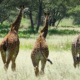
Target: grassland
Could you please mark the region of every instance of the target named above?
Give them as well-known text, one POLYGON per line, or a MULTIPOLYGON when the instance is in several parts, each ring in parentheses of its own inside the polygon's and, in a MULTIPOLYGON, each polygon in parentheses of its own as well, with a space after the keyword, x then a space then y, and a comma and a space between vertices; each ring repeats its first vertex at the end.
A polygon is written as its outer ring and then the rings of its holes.
MULTIPOLYGON (((19 33, 18 33, 20 40, 20 50, 18 56, 16 60, 16 71, 14 72, 11 71, 11 65, 10 63, 9 68, 7 72, 5 72, 3 66, 2 60, 0 57, 0 80, 80 80, 80 70, 79 72, 80 67, 77 67, 76 70, 73 66, 73 61, 71 51, 71 46, 72 40, 76 37, 77 37, 80 32, 80 28, 78 27, 76 27, 70 23, 70 19, 68 23, 67 20, 63 20, 59 26, 59 28, 49 27, 49 29, 46 41, 48 45, 49 49, 49 56, 48 58, 52 60, 53 64, 51 66, 51 64, 47 62, 46 65, 45 69, 45 73, 44 75, 40 75, 37 77, 35 77, 34 73, 34 69, 32 64, 30 56, 31 54, 32 49, 37 37, 38 37, 39 33, 36 33, 34 34, 31 32, 29 24, 27 24, 28 27, 25 26, 27 25, 22 23, 24 22, 22 21, 21 26, 19 30, 19 33), (65 21, 65 23, 63 22, 65 21)), ((5 25, 0 25, 1 26, 3 27, 0 27, 0 42, 2 41, 3 37, 7 34, 10 29, 10 25, 7 26, 7 30, 5 25), (5 35, 4 33, 5 31, 5 35)), ((39 70, 41 66, 41 64, 38 64, 40 65, 39 70)), ((42 29, 42 28, 43 27, 39 28, 42 29)), ((25 24, 26 22, 27 23, 26 21, 25 24)))
POLYGON ((61 51, 63 52, 50 51, 50 53, 49 57, 53 62, 52 66, 51 64, 47 62, 46 65, 45 69, 45 73, 44 75, 40 75, 37 77, 35 77, 34 73, 34 69, 32 64, 30 56, 31 50, 20 50, 19 54, 16 60, 16 67, 17 65, 16 70, 17 71, 13 72, 11 70, 11 65, 10 63, 9 68, 7 72, 5 72, 3 68, 3 64, 1 58, 0 59, 0 66, 1 64, 0 69, 0 80, 80 80, 80 72, 79 70, 80 68, 77 67, 76 70, 73 66, 73 63, 72 56, 70 51, 61 51))

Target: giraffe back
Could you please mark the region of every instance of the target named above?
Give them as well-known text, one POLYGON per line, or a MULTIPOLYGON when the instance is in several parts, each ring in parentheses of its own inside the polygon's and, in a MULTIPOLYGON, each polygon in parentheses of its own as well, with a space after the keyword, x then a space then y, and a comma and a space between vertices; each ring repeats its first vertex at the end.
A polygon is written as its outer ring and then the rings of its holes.
POLYGON ((16 46, 16 50, 18 46, 19 48, 19 40, 17 32, 14 30, 13 31, 9 31, 9 32, 3 39, 1 43, 2 46, 4 46, 4 48, 7 47, 7 50, 11 51, 12 49, 14 52, 16 46))
POLYGON ((40 35, 36 41, 34 47, 33 46, 32 56, 34 53, 36 57, 37 56, 38 59, 44 58, 41 53, 43 53, 47 58, 49 53, 48 47, 46 41, 44 37, 40 35))

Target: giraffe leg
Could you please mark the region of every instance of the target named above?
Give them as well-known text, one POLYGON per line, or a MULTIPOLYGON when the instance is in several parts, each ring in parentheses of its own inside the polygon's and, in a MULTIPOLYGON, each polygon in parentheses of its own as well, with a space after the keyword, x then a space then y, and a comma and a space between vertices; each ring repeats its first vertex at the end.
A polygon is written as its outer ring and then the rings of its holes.
POLYGON ((1 51, 1 55, 3 63, 5 64, 6 62, 6 52, 5 51, 1 51))
POLYGON ((4 65, 4 69, 7 70, 11 59, 12 57, 12 53, 8 53, 6 57, 6 63, 4 65))
POLYGON ((77 53, 75 44, 72 44, 72 53, 74 64, 73 62, 74 68, 76 68, 76 64, 77 66, 76 61, 77 53))
POLYGON ((41 62, 41 72, 39 73, 44 74, 44 70, 46 62, 46 60, 42 59, 41 62))
POLYGON ((79 62, 78 67, 80 64, 80 52, 79 55, 79 62))
POLYGON ((32 58, 32 62, 34 67, 35 75, 38 76, 39 72, 39 60, 38 60, 34 58, 32 58))
POLYGON ((12 71, 15 71, 16 69, 16 65, 15 61, 18 54, 18 52, 12 56, 12 66, 11 64, 12 71))
POLYGON ((33 65, 34 65, 34 71, 35 71, 35 74, 37 76, 39 75, 39 60, 36 60, 36 62, 35 63, 33 62, 33 65), (36 64, 36 65, 35 64, 36 64))
POLYGON ((13 57, 12 59, 12 63, 11 67, 12 71, 15 71, 16 69, 16 65, 15 61, 16 57, 13 57))
POLYGON ((37 77, 39 74, 39 70, 37 64, 34 68, 35 74, 37 77))

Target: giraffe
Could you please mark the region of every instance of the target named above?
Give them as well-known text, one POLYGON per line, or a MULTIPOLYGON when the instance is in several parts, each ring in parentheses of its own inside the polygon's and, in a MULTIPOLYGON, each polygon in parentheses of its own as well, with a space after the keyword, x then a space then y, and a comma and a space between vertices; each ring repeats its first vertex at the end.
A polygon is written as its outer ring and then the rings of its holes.
POLYGON ((49 54, 48 46, 47 45, 46 40, 45 40, 47 35, 48 29, 48 24, 49 12, 44 13, 45 15, 45 24, 43 28, 40 32, 40 34, 35 43, 33 49, 31 53, 31 57, 34 68, 35 74, 37 77, 39 73, 39 62, 41 59, 41 73, 43 74, 44 73, 44 69, 45 67, 46 61, 49 61, 52 65, 52 62, 48 59, 47 58, 49 54))
POLYGON ((74 63, 75 64, 73 64, 76 69, 76 65, 78 65, 79 67, 80 61, 80 33, 79 36, 75 38, 72 42, 71 51, 72 51, 72 55, 74 63))
POLYGON ((28 10, 28 8, 20 7, 20 9, 16 8, 19 12, 18 16, 17 17, 17 18, 13 24, 12 22, 11 28, 7 35, 5 36, 0 44, 0 48, 2 60, 4 64, 4 69, 7 70, 9 65, 10 61, 12 61, 11 67, 12 71, 15 71, 16 67, 16 65, 15 61, 19 51, 19 44, 20 44, 18 36, 18 29, 19 29, 22 16, 24 16, 24 12, 28 10))

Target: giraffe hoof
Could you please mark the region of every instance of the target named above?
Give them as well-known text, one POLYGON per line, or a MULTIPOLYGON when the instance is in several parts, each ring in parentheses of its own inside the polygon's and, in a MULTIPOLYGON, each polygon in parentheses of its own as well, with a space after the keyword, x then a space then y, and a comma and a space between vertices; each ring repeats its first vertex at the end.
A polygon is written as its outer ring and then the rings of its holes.
POLYGON ((44 71, 40 71, 40 74, 43 75, 44 75, 44 71))
POLYGON ((15 63, 13 64, 12 65, 11 67, 13 72, 14 71, 16 70, 16 64, 15 63))
POLYGON ((12 68, 12 71, 16 71, 16 69, 14 68, 12 68))
POLYGON ((35 75, 38 76, 39 75, 39 71, 37 65, 34 69, 35 71, 35 75))
POLYGON ((5 71, 7 71, 8 67, 8 66, 5 62, 4 67, 5 71))

